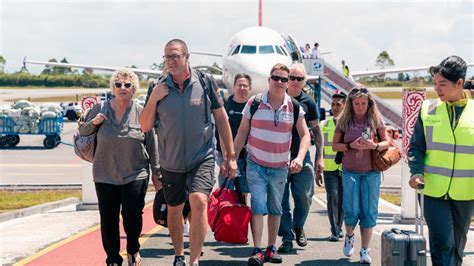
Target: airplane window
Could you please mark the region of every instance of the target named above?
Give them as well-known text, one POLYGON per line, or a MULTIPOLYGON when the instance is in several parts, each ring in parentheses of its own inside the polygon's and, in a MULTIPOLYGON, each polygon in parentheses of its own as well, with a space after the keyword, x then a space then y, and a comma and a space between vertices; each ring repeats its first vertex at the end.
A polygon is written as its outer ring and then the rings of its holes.
POLYGON ((256 46, 243 45, 242 48, 241 53, 244 54, 255 54, 256 52, 256 46))
POLYGON ((284 55, 282 51, 279 46, 275 46, 275 49, 278 54, 284 55))
POLYGON ((264 46, 259 46, 259 54, 271 54, 275 53, 273 47, 274 46, 268 45, 264 46))
POLYGON ((281 49, 286 56, 288 55, 286 51, 283 47, 280 46, 281 49))
POLYGON ((234 46, 230 48, 228 53, 227 56, 230 56, 235 49, 236 46, 234 46))
POLYGON ((241 45, 237 45, 235 49, 232 53, 232 55, 234 55, 238 53, 239 53, 239 52, 241 45))

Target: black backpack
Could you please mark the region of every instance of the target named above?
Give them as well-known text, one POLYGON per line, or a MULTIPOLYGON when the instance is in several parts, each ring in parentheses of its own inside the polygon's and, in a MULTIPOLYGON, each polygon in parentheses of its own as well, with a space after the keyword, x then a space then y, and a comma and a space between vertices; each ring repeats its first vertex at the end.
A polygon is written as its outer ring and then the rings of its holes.
MULTIPOLYGON (((254 99, 250 108, 250 116, 249 123, 250 123, 262 100, 263 94, 261 93, 259 94, 257 94, 254 99)), ((297 130, 296 129, 296 125, 299 115, 300 110, 300 106, 299 102, 292 97, 290 97, 292 101, 293 105, 293 129, 297 130)))

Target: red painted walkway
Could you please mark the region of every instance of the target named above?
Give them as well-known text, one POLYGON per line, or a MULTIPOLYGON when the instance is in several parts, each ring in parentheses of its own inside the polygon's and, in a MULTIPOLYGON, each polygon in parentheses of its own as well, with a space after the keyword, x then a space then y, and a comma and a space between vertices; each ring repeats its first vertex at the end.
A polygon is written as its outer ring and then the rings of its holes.
MULTIPOLYGON (((105 263, 106 255, 102 247, 100 231, 100 226, 98 225, 72 236, 52 245, 29 257, 18 262, 14 265, 100 265, 104 265, 105 263)), ((153 218, 153 213, 152 204, 149 204, 144 207, 142 235, 139 242, 142 243, 153 233, 159 231, 162 227, 155 224, 153 218)), ((126 257, 126 237, 123 228, 122 222, 120 222, 121 248, 121 255, 126 257)))

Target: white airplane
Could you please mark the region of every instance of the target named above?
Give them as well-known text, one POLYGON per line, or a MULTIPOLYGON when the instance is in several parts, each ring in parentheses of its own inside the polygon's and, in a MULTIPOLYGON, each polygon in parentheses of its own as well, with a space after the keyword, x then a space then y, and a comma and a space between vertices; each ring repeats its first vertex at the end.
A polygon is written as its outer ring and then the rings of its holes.
MULTIPOLYGON (((223 55, 215 54, 192 52, 190 53, 222 57, 222 75, 213 75, 217 80, 221 80, 226 86, 227 90, 232 93, 233 80, 236 74, 241 73, 246 73, 252 77, 253 95, 267 89, 268 79, 271 67, 277 63, 282 63, 290 66, 296 61, 301 61, 302 56, 298 45, 290 35, 286 37, 274 30, 263 26, 256 26, 242 30, 233 36, 229 42, 226 52, 223 55)), ((123 67, 92 65, 26 60, 25 58, 24 63, 31 64, 38 64, 48 66, 76 68, 87 68, 106 71, 113 71, 123 67)), ((428 70, 428 66, 422 67, 417 67, 390 69, 361 71, 351 73, 352 78, 358 77, 383 74, 428 70)), ((162 74, 161 70, 129 68, 136 73, 153 76, 158 76, 162 74)), ((312 81, 318 78, 318 76, 309 75, 307 80, 312 81)), ((474 66, 472 63, 467 66, 474 66)))
MULTIPOLYGON (((251 27, 240 31, 231 38, 224 55, 194 52, 191 53, 222 57, 222 75, 213 75, 216 80, 222 81, 229 93, 232 93, 233 81, 236 74, 241 73, 246 73, 252 77, 252 95, 266 90, 268 86, 268 78, 271 67, 277 63, 283 63, 290 67, 295 62, 302 62, 302 55, 299 46, 290 35, 285 36, 272 29, 262 26, 262 0, 259 0, 259 26, 251 27)), ((25 58, 24 63, 51 66, 75 68, 86 68, 109 71, 114 71, 120 67, 62 63, 58 63, 39 61, 27 61, 25 58)), ((365 76, 426 70, 430 67, 425 65, 424 67, 416 67, 392 69, 372 70, 356 72, 350 73, 353 78, 365 76)), ((138 69, 129 69, 138 74, 142 74, 154 76, 158 76, 162 74, 162 70, 138 69)), ((308 81, 314 83, 320 76, 308 75, 308 81)), ((342 76, 338 69, 327 66, 338 72, 342 76)), ((467 65, 474 66, 474 62, 467 65)))

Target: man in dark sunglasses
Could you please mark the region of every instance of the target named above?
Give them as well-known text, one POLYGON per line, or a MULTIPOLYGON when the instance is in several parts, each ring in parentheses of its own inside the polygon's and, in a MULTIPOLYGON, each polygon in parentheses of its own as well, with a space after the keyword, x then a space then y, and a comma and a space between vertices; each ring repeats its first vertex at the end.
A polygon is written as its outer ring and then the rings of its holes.
POLYGON ((277 234, 282 213, 282 200, 288 173, 294 174, 301 171, 310 142, 310 134, 304 120, 304 112, 297 102, 286 93, 290 72, 287 66, 282 64, 276 64, 272 69, 268 80, 270 90, 252 97, 244 108, 242 120, 234 144, 237 155, 247 142, 247 179, 249 190, 251 194, 252 222, 252 230, 254 245, 254 249, 248 261, 248 265, 261 265, 265 262, 282 263, 282 258, 278 255, 276 246, 277 234), (290 161, 291 141, 294 124, 296 124, 296 131, 301 140, 296 156, 290 161), (264 220, 264 215, 268 215, 268 244, 265 252, 261 248, 264 220), (253 106, 257 107, 251 114, 253 106), (254 105, 255 101, 259 105, 254 105))
POLYGON ((189 64, 190 55, 186 43, 179 39, 173 39, 166 44, 164 51, 165 63, 168 73, 153 89, 150 93, 140 118, 141 128, 146 131, 156 126, 162 176, 163 190, 168 207, 168 224, 175 252, 175 259, 173 265, 180 266, 185 265, 183 238, 183 211, 184 203, 189 199, 191 210, 190 229, 190 259, 191 265, 198 264, 203 244, 207 231, 207 202, 214 184, 215 152, 215 145, 213 141, 214 126, 209 116, 213 115, 221 140, 221 144, 225 149, 225 160, 221 166, 227 169, 226 176, 230 178, 235 178, 237 166, 232 139, 232 135, 227 116, 220 96, 217 92, 217 83, 210 77, 192 69, 189 64))
MULTIPOLYGON (((314 169, 316 167, 319 171, 323 171, 322 150, 322 140, 321 133, 318 121, 319 117, 315 101, 307 94, 302 90, 306 83, 307 74, 303 64, 297 63, 290 68, 287 93, 299 102, 300 106, 304 111, 305 124, 311 131, 313 137, 314 137, 317 150, 317 164, 313 167, 309 151, 305 154, 303 164, 300 172, 296 173, 290 173, 288 176, 283 197, 282 206, 283 212, 280 223, 278 235, 282 237, 282 243, 278 250, 281 253, 290 253, 293 249, 293 239, 299 246, 303 247, 307 245, 307 240, 303 228, 308 215, 314 192, 314 181, 315 174, 314 169), (294 208, 292 214, 290 204, 290 191, 294 201, 294 208)), ((291 160, 295 159, 298 155, 300 144, 300 138, 295 129, 292 133, 291 156, 291 160)))

